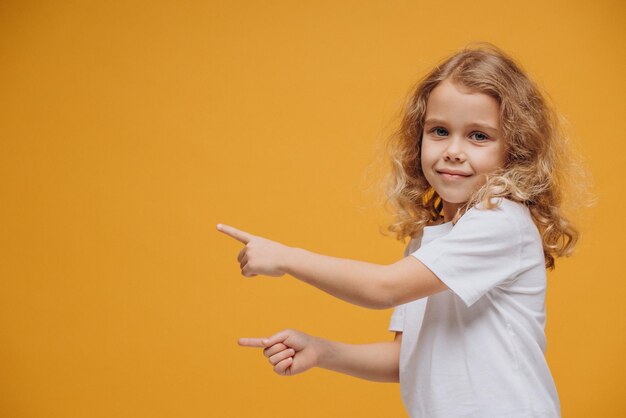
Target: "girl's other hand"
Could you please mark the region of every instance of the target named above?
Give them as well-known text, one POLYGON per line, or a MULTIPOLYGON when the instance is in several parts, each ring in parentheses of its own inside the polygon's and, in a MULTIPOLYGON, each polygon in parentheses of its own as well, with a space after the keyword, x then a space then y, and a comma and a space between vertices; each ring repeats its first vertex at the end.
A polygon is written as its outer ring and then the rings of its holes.
POLYGON ((264 275, 268 276, 279 277, 285 274, 285 263, 288 259, 291 248, 280 243, 256 236, 227 225, 218 224, 217 229, 221 232, 239 241, 245 245, 238 255, 237 260, 239 261, 242 275, 246 277, 252 277, 258 275, 264 275))
POLYGON ((323 340, 295 330, 286 329, 268 338, 243 338, 239 339, 239 345, 243 346, 264 348, 263 353, 274 367, 274 371, 278 374, 284 376, 296 375, 319 365, 319 360, 323 347, 323 340))

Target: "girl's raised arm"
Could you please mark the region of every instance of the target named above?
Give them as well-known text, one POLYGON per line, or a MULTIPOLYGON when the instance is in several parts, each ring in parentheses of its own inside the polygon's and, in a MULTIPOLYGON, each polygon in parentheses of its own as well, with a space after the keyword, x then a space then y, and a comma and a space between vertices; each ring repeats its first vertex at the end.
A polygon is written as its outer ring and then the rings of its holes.
POLYGON ((374 309, 386 309, 392 307, 446 290, 446 285, 420 261, 413 257, 407 257, 391 265, 382 265, 353 260, 330 257, 314 253, 303 249, 290 247, 261 237, 256 236, 229 226, 218 224, 217 229, 245 244, 238 257, 242 273, 245 277, 251 277, 259 274, 278 277, 285 274, 289 274, 336 297, 354 304, 374 309))

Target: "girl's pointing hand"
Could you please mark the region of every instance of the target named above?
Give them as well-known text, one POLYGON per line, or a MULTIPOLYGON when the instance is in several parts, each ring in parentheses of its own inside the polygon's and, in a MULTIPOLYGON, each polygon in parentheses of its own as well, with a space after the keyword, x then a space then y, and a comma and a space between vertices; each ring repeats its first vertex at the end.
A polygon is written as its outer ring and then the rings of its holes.
POLYGON ((302 332, 290 329, 286 329, 268 338, 240 338, 238 344, 242 346, 264 348, 263 353, 268 359, 274 370, 278 375, 288 376, 297 374, 319 365, 319 360, 322 350, 323 339, 311 336, 302 332))
POLYGON ((218 224, 217 229, 221 232, 239 241, 245 245, 240 252, 237 259, 239 261, 242 275, 246 277, 252 277, 258 275, 263 275, 279 277, 285 274, 285 263, 288 258, 291 248, 280 243, 256 236, 227 225, 218 224))

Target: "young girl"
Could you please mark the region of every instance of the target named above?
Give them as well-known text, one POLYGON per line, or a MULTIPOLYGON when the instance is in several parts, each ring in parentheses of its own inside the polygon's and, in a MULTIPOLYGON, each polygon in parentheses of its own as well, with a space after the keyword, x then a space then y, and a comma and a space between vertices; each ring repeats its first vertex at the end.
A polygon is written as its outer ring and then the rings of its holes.
POLYGON ((394 341, 354 346, 315 337, 293 330, 284 330, 268 338, 241 338, 239 345, 262 348, 278 375, 295 375, 316 366, 374 381, 399 381, 405 406, 412 417, 560 417, 559 399, 545 357, 545 312, 546 268, 554 268, 554 257, 570 254, 579 234, 560 212, 563 179, 563 137, 558 130, 556 118, 537 88, 509 56, 490 44, 457 52, 429 73, 417 86, 407 106, 398 134, 391 139, 392 168, 389 196, 397 209, 396 221, 388 228, 400 238, 412 237, 402 260, 388 266, 330 257, 287 246, 220 224, 217 229, 245 244, 238 257, 243 276, 293 276, 347 302, 375 309, 395 307, 389 329, 396 332, 394 341))

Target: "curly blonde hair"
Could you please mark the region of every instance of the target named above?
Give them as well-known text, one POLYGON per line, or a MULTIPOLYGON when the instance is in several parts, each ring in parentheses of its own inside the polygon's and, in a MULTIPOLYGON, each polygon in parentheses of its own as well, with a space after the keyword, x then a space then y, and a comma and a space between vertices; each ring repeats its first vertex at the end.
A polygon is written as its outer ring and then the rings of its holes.
POLYGON ((474 47, 467 47, 451 56, 438 65, 417 84, 405 107, 399 129, 389 138, 388 151, 391 157, 391 169, 387 177, 386 194, 388 202, 394 207, 395 220, 386 228, 400 240, 418 235, 428 224, 439 222, 443 217, 443 205, 440 197, 427 181, 421 167, 421 143, 428 98, 433 89, 442 81, 448 79, 464 86, 472 91, 487 94, 499 102, 501 128, 505 142, 507 157, 503 168, 487 176, 486 182, 457 212, 453 219, 454 223, 470 208, 481 202, 488 208, 493 208, 494 204, 491 199, 501 197, 522 203, 528 207, 542 238, 546 268, 554 269, 556 257, 571 255, 578 238, 579 232, 564 215, 562 210, 563 192, 568 175, 568 161, 565 153, 567 138, 560 128, 559 117, 533 82, 509 56, 491 44, 481 43, 474 47))

